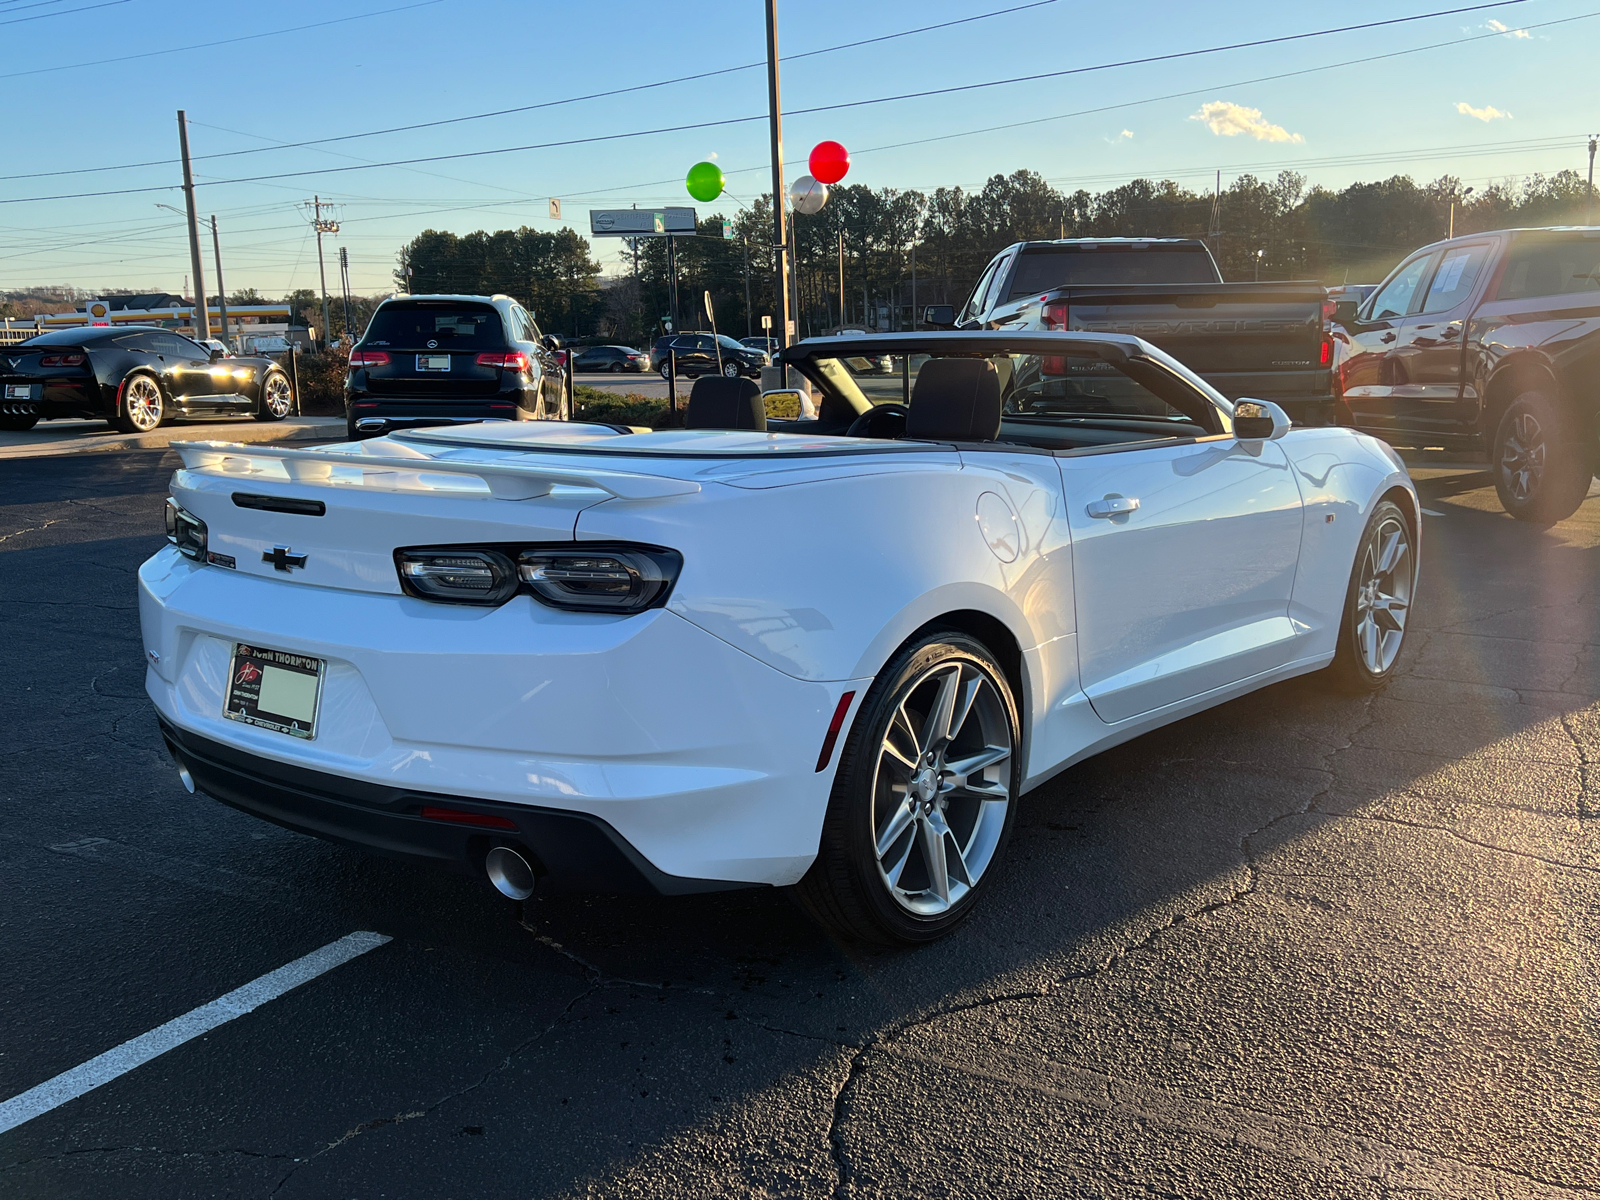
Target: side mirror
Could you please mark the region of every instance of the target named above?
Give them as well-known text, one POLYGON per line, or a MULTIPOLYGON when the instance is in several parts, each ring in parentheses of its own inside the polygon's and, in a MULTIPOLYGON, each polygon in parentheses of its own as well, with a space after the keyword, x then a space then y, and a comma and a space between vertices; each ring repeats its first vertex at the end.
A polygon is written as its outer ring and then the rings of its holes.
POLYGON ((796 420, 814 417, 814 413, 807 414, 808 397, 799 389, 775 389, 762 392, 762 397, 766 415, 771 419, 796 420))
POLYGON ((1344 325, 1350 325, 1356 322, 1359 303, 1354 300, 1338 300, 1335 305, 1333 318, 1334 322, 1344 325))
POLYGON ((545 334, 542 340, 542 345, 551 352, 556 352, 560 350, 562 346, 561 340, 557 335, 551 334, 545 334))
POLYGON ((1233 425, 1235 439, 1242 441, 1256 441, 1275 440, 1284 436, 1292 426, 1292 422, 1282 408, 1272 402, 1250 399, 1240 399, 1234 404, 1233 425))
POLYGON ((953 305, 931 305, 924 308, 923 323, 938 329, 953 329, 956 323, 955 309, 953 305))
POLYGON ((209 361, 214 362, 222 360, 226 355, 226 351, 220 348, 211 348, 209 356, 209 361))

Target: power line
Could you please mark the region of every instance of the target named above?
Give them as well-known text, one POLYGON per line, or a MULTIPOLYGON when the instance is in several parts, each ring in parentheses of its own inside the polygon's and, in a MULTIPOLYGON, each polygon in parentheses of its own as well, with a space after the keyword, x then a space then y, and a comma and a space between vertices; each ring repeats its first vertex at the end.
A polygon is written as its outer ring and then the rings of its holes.
MULTIPOLYGON (((41 14, 4 21, 0 21, 0 26, 24 23, 44 19, 69 15, 114 6, 131 2, 131 0, 104 0, 104 2, 90 5, 79 8, 41 14)), ((10 11, 21 11, 14 9, 10 11)))
MULTIPOLYGON (((419 130, 534 111, 597 99, 608 98, 765 67, 764 61, 715 69, 669 79, 569 97, 535 104, 364 132, 211 154, 191 157, 193 162, 261 153, 276 150, 321 146, 351 140, 419 130)), ((786 57, 784 61, 790 62, 966 24, 1053 4, 1060 0, 1034 0, 1029 3, 866 39, 815 49, 786 57)), ((53 177, 159 166, 174 165, 178 160, 166 159, 118 165, 6 176, 0 176, 0 181, 53 177)), ((1507 3, 1520 3, 1524 0, 1503 0, 1507 3)), ((444 0, 428 0, 429 4, 444 0)))

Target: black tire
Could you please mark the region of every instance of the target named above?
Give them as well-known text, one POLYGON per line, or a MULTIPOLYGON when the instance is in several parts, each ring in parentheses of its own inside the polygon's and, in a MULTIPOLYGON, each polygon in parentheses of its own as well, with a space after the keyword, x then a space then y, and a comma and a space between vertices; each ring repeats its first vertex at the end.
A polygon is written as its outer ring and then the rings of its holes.
POLYGON ((614 361, 608 369, 612 373, 622 373, 623 369, 623 364, 619 361, 614 361))
POLYGON ((1574 408, 1541 391, 1524 391, 1506 409, 1496 429, 1490 452, 1490 464, 1499 498, 1506 511, 1516 519, 1539 525, 1551 525, 1572 515, 1583 502, 1596 468, 1595 430, 1588 428, 1574 408))
POLYGON ((730 360, 724 362, 722 367, 721 372, 725 377, 734 379, 739 378, 743 371, 740 364, 736 361, 730 360))
POLYGON ((999 871, 1014 820, 1021 777, 1019 718, 1008 680, 991 653, 979 642, 961 633, 940 632, 922 638, 897 654, 869 689, 841 749, 816 861, 795 889, 800 902, 814 918, 844 939, 879 944, 921 944, 942 936, 967 916, 999 871), (958 698, 972 681, 978 683, 952 738, 926 755, 932 710, 953 667, 958 698), (975 788, 951 787, 947 764, 975 762, 1001 748, 990 743, 1003 732, 1005 757, 961 776, 964 785, 981 775, 975 788), (888 743, 894 737, 922 769, 913 773, 888 743), (945 875, 942 896, 930 865, 930 845, 945 875), (903 710, 923 726, 920 733, 897 719, 903 710), (881 860, 877 848, 881 838, 887 848, 881 860))
POLYGON ((0 413, 0 431, 15 432, 22 432, 31 430, 41 418, 37 415, 6 414, 0 413))
POLYGON ((118 408, 112 423, 121 433, 140 433, 151 432, 165 422, 168 416, 159 382, 151 374, 141 371, 132 373, 125 378, 118 400, 118 408), (149 398, 149 403, 141 403, 145 398, 149 398))
POLYGON ((269 422, 281 420, 293 409, 293 390, 288 378, 279 368, 269 368, 262 378, 254 416, 258 421, 269 422))
POLYGON ((671 379, 671 372, 668 364, 664 363, 659 368, 659 373, 662 379, 667 380, 671 379))
POLYGON ((1398 668, 1416 590, 1417 574, 1416 531, 1403 509, 1393 502, 1385 499, 1374 506, 1356 552, 1341 621, 1335 656, 1326 673, 1340 691, 1356 694, 1374 692, 1387 684, 1398 668), (1396 532, 1403 542, 1403 552, 1385 571, 1383 559, 1396 532), (1377 636, 1377 654, 1373 654, 1373 636, 1377 636), (1397 633, 1392 645, 1388 644, 1392 633, 1397 633))

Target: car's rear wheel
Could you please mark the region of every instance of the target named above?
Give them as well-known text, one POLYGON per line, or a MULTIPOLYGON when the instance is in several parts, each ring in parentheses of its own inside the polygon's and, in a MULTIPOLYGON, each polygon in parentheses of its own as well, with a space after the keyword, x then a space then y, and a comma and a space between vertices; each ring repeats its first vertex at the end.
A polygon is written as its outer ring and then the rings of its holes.
POLYGON ((263 421, 277 421, 286 417, 292 406, 293 395, 289 379, 278 369, 271 369, 264 378, 261 387, 261 396, 255 414, 256 419, 263 421))
POLYGON ((114 423, 119 430, 126 433, 140 433, 149 432, 157 428, 165 417, 164 399, 157 381, 148 374, 131 374, 124 382, 120 410, 114 423))
POLYGON ((967 915, 998 870, 1010 834, 1020 777, 1018 714, 1005 674, 984 645, 965 635, 948 632, 928 636, 899 653, 869 690, 842 749, 816 861, 797 887, 800 900, 816 918, 846 939, 889 944, 916 944, 939 938, 967 915))
POLYGON ((1417 577, 1414 531, 1404 512, 1393 501, 1383 500, 1375 506, 1358 547, 1346 599, 1335 657, 1328 670, 1333 679, 1347 691, 1362 692, 1377 690, 1394 677, 1410 619, 1417 577))
POLYGON ((622 373, 624 368, 622 363, 619 361, 613 361, 609 368, 608 368, 611 373, 622 373))
POLYGON ((1517 396, 1500 420, 1491 449, 1491 461, 1497 493, 1505 510, 1517 520, 1546 525, 1565 519, 1581 506, 1596 468, 1595 430, 1584 429, 1576 411, 1540 391, 1526 391, 1517 396))

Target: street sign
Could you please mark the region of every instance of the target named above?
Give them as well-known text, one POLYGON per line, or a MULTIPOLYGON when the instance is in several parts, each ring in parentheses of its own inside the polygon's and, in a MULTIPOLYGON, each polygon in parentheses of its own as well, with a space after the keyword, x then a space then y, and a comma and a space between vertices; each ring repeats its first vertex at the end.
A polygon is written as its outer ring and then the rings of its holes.
POLYGON ((762 315, 761 320, 762 327, 770 336, 770 331, 772 327, 772 317, 769 315, 762 315))
POLYGON ((560 220, 562 217, 562 203, 560 199, 554 198, 550 198, 549 203, 549 217, 553 220, 560 220))
POLYGON ((733 240, 735 236, 733 224, 731 220, 725 219, 722 222, 722 235, 725 240, 733 240))
POLYGON ((668 207, 661 210, 590 210, 591 235, 595 236, 640 237, 672 235, 679 236, 693 236, 697 233, 695 208, 689 207, 668 207))

